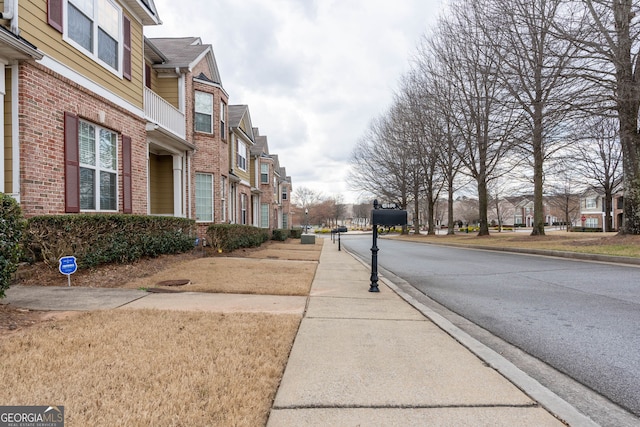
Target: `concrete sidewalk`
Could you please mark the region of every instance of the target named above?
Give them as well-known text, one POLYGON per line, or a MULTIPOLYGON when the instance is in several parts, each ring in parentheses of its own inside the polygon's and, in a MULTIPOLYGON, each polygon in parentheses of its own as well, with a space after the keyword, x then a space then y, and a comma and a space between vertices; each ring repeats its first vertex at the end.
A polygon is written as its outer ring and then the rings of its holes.
POLYGON ((299 426, 515 426, 563 426, 561 420, 571 425, 594 425, 591 421, 498 355, 468 336, 462 337, 466 345, 483 356, 483 361, 458 341, 456 327, 439 317, 436 323, 401 297, 402 291, 390 283, 398 293, 393 291, 380 279, 380 293, 368 293, 370 269, 359 261, 327 240, 324 245, 312 289, 307 311, 303 319, 270 414, 267 427, 299 426), (511 371, 521 384, 517 387, 495 369, 511 371), (544 407, 530 395, 538 396, 545 401, 544 407), (494 362, 501 366, 494 369, 494 362))

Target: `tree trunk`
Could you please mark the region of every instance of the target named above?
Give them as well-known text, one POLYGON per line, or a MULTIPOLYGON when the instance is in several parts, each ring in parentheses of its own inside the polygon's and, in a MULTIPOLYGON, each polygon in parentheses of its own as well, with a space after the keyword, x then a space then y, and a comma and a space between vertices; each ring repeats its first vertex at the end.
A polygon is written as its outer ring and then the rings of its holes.
POLYGON ((447 235, 454 235, 455 233, 454 214, 453 209, 454 205, 453 190, 453 180, 449 178, 448 187, 448 220, 447 218, 448 224, 448 230, 447 235))
POLYGON ((477 182, 478 186, 479 216, 479 229, 478 236, 489 236, 488 219, 488 195, 487 184, 483 174, 479 174, 477 182))
POLYGON ((638 162, 640 146, 640 136, 637 129, 639 104, 639 88, 636 79, 637 66, 631 53, 631 47, 633 43, 630 30, 630 23, 633 16, 632 5, 630 1, 612 3, 615 21, 617 41, 615 48, 616 81, 617 85, 616 101, 620 125, 620 137, 623 155, 624 195, 623 203, 624 223, 620 234, 640 234, 640 171, 638 162))
POLYGON ((541 102, 536 102, 533 107, 534 108, 533 117, 534 124, 533 126, 532 143, 534 163, 534 221, 531 235, 545 235, 544 221, 545 217, 543 198, 543 182, 544 178, 543 169, 544 158, 543 147, 543 115, 542 108, 543 106, 541 102))
POLYGON ((416 188, 414 191, 414 220, 413 218, 414 224, 414 234, 419 235, 420 233, 420 225, 419 204, 419 190, 416 188))

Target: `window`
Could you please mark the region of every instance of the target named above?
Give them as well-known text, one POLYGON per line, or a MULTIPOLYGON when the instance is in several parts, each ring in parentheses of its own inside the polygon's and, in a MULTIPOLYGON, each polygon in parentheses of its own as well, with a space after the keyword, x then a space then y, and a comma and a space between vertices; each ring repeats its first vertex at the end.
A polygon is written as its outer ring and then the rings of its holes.
POLYGON ((260 180, 261 184, 269 184, 269 165, 265 163, 260 164, 261 170, 261 176, 260 180))
MULTIPOLYGON (((67 40, 90 56, 107 66, 116 71, 120 71, 120 53, 122 49, 127 54, 130 60, 130 22, 123 19, 121 9, 112 0, 67 0, 67 26, 64 30, 67 40)), ((123 70, 123 74, 127 74, 127 70, 123 70)), ((126 65, 131 67, 130 62, 126 65)))
POLYGON ((287 200, 288 196, 287 190, 288 191, 286 186, 283 186, 282 189, 282 200, 287 200))
POLYGON ((282 227, 283 229, 287 229, 288 227, 288 216, 287 214, 283 214, 282 219, 283 222, 282 227))
POLYGON ((247 222, 247 198, 246 194, 242 194, 240 195, 241 207, 241 224, 246 226, 247 222))
POLYGON ((599 226, 598 222, 598 218, 587 218, 585 223, 585 227, 588 228, 598 228, 599 226))
POLYGON ((262 204, 261 205, 261 221, 260 226, 263 228, 268 228, 269 226, 269 212, 270 212, 269 208, 269 204, 264 203, 262 204))
POLYGON ((80 210, 117 211, 117 137, 115 133, 86 122, 80 121, 78 138, 79 142, 80 170, 80 210))
POLYGON ((211 222, 213 221, 213 175, 209 174, 196 173, 196 221, 211 222))
POLYGON ((593 197, 590 197, 585 199, 585 208, 589 209, 593 209, 597 207, 597 199, 593 197))
POLYGON ((227 178, 223 176, 222 178, 221 176, 221 221, 224 222, 226 221, 226 210, 227 212, 226 198, 227 178))
POLYGON ((247 161, 246 156, 247 148, 246 144, 242 141, 241 140, 237 140, 237 164, 240 170, 246 171, 246 165, 247 161))
POLYGON ((226 139, 225 131, 226 133, 225 124, 225 109, 226 105, 221 100, 220 105, 220 126, 221 136, 220 136, 222 140, 226 139))
POLYGON ((213 96, 212 94, 196 91, 195 94, 195 131, 209 133, 213 133, 213 96))
MULTIPOLYGON (((88 122, 82 121, 74 114, 65 111, 64 116, 64 162, 65 166, 64 177, 65 213, 78 213, 82 210, 93 211, 118 211, 118 139, 116 133, 88 122)), ((131 138, 123 134, 121 138, 122 178, 122 213, 133 213, 131 138)))

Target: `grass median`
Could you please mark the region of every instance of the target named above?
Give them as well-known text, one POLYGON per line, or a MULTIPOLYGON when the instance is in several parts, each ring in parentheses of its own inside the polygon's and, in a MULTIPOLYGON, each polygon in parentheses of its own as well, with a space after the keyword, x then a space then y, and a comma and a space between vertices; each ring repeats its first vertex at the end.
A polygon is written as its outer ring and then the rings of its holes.
POLYGON ((640 236, 620 235, 616 233, 587 233, 560 231, 550 231, 544 236, 531 236, 526 231, 521 232, 492 232, 490 236, 479 236, 475 233, 450 235, 394 235, 387 238, 399 239, 427 243, 497 248, 536 249, 541 250, 571 252, 640 258, 640 236))

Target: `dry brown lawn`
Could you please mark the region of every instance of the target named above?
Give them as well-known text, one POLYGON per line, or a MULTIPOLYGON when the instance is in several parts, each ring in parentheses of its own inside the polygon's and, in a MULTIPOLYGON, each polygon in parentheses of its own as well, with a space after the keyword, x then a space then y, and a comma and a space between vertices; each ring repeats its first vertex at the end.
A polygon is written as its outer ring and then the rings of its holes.
MULTIPOLYGON (((157 310, 112 310, 53 317, 2 305, 0 336, 0 402, 4 405, 64 405, 67 426, 259 426, 265 424, 301 319, 298 315, 161 311, 157 310)), ((321 239, 316 245, 301 245, 298 240, 281 243, 269 242, 260 248, 204 257, 198 254, 184 254, 141 261, 130 265, 110 265, 80 273, 72 285, 115 287, 155 287, 158 281, 186 278, 193 283, 178 288, 185 291, 256 293, 276 295, 308 295, 323 244, 321 239)), ((32 274, 25 274, 20 285, 58 285, 59 277, 37 265, 32 274)))
POLYGON ((240 258, 224 257, 208 257, 177 264, 151 276, 136 279, 127 283, 122 287, 131 288, 151 288, 197 292, 234 293, 278 295, 308 295, 317 265, 317 261, 297 261, 273 259, 240 258), (164 281, 181 279, 189 280, 190 284, 182 286, 163 286, 158 284, 164 281))
POLYGON ((0 339, 2 362, 0 366, 0 401, 4 405, 64 405, 67 426, 257 426, 265 424, 300 321, 300 316, 256 314, 217 314, 197 312, 185 312, 116 310, 92 312, 52 323, 41 324, 0 339))

